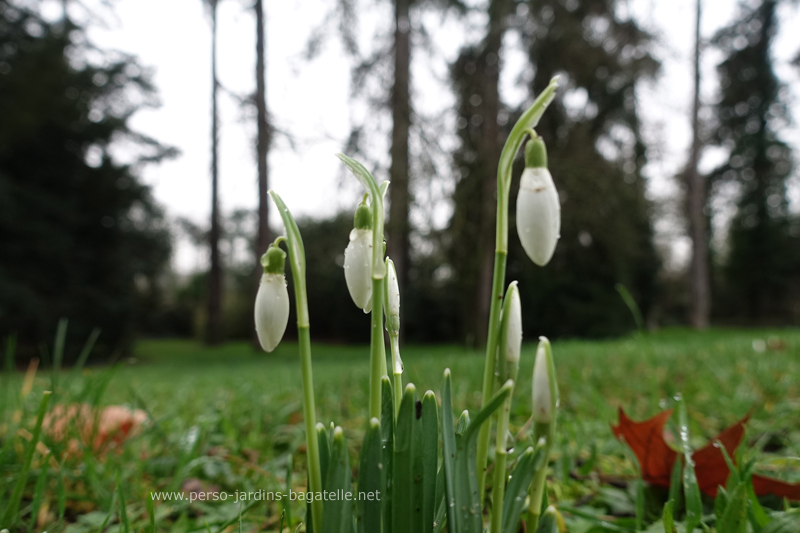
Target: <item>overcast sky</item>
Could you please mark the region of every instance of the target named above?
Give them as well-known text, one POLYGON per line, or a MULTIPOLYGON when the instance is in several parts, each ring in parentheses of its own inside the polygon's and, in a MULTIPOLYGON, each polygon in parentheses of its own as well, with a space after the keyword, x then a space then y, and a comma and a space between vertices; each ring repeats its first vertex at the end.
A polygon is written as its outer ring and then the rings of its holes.
MULTIPOLYGON (((285 136, 279 135, 269 156, 270 186, 279 192, 296 215, 324 216, 355 207, 357 186, 347 190, 340 189, 341 164, 333 155, 342 149, 353 119, 361 120, 366 109, 349 104, 351 63, 339 43, 334 26, 318 57, 309 63, 303 56, 310 32, 329 18, 331 0, 265 0, 267 23, 267 101, 273 124, 296 141, 293 149, 285 136)), ((171 217, 184 216, 205 225, 210 209, 210 20, 201 0, 114 0, 114 11, 102 10, 105 27, 92 25, 89 38, 98 46, 133 53, 144 65, 152 68, 162 107, 137 113, 130 122, 133 128, 181 150, 180 158, 146 168, 142 175, 171 217)), ((677 189, 671 178, 684 162, 689 140, 688 114, 692 91, 691 66, 694 20, 694 0, 631 0, 626 4, 642 26, 659 38, 656 54, 664 66, 657 82, 644 84, 638 94, 646 133, 652 147, 647 173, 651 197, 673 197, 677 189)), ((256 124, 234 99, 223 92, 220 96, 220 202, 226 213, 238 207, 253 208, 257 203, 257 177, 253 144, 256 124)), ((422 20, 412 19, 412 26, 425 23, 440 54, 431 57, 422 53, 415 55, 413 96, 415 108, 433 113, 453 106, 454 100, 445 84, 448 62, 454 60, 462 43, 479 38, 484 21, 477 15, 468 20, 468 29, 454 17, 429 16, 422 20)), ((255 24, 248 0, 220 0, 218 15, 218 75, 223 87, 238 96, 254 92, 255 24)), ((784 5, 780 11, 782 29, 775 47, 778 74, 790 85, 791 106, 795 119, 800 120, 798 70, 788 64, 800 48, 800 32, 789 30, 800 26, 797 9, 784 5)), ((362 51, 370 50, 376 30, 389 29, 392 19, 391 2, 375 0, 359 11, 358 38, 362 51)), ((525 62, 513 34, 504 43, 502 94, 507 103, 517 104, 529 97, 523 88, 513 84, 525 62)), ((735 0, 704 0, 703 36, 709 37, 736 14, 735 0)), ((185 243, 179 243, 174 264, 183 272, 203 266, 204 254, 185 243)), ((711 101, 715 91, 715 66, 721 57, 711 49, 704 57, 704 100, 711 101)), ((795 126, 782 134, 800 157, 800 130, 795 126)), ((372 147, 378 160, 388 161, 386 139, 373 139, 372 147)), ((60 0, 44 3, 53 18, 60 14, 60 0)), ((710 169, 721 157, 710 150, 702 164, 710 169)), ((795 178, 792 193, 793 205, 800 206, 800 191, 795 178)), ((661 224, 662 239, 674 234, 668 221, 661 224)), ((673 247, 680 260, 687 243, 678 241, 673 247)), ((440 205, 438 223, 446 219, 447 205, 440 205)), ((75 18, 84 18, 79 5, 72 5, 75 18)), ((273 209, 272 226, 281 227, 273 209)), ((84 5, 98 5, 100 0, 85 0, 84 5)))

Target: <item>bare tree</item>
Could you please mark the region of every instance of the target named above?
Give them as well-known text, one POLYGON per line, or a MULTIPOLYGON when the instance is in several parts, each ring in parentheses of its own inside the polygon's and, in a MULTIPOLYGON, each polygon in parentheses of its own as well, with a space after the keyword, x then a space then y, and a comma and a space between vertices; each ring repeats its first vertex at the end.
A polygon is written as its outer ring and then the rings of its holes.
POLYGON ((700 72, 701 44, 700 30, 701 18, 701 0, 696 0, 696 17, 694 63, 694 87, 692 111, 692 140, 689 157, 684 174, 684 178, 687 186, 686 203, 690 237, 692 241, 692 256, 690 270, 690 291, 691 297, 689 315, 690 325, 696 329, 705 329, 709 326, 710 304, 710 287, 708 257, 708 221, 704 211, 707 200, 706 179, 698 170, 698 164, 702 149, 699 114, 701 77, 700 72))
POLYGON ((218 197, 218 115, 217 100, 219 85, 217 74, 216 42, 217 38, 217 12, 218 0, 204 0, 210 10, 212 35, 211 65, 212 77, 211 173, 212 183, 212 197, 211 218, 209 236, 210 260, 210 269, 208 279, 207 318, 205 337, 206 343, 211 344, 219 343, 222 339, 222 272, 219 249, 220 231, 218 197))

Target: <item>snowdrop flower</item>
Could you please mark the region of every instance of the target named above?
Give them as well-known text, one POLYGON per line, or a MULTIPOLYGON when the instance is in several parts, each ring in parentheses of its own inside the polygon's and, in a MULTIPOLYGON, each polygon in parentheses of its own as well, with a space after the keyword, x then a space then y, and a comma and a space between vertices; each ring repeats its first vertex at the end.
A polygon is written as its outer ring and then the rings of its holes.
POLYGON ((502 345, 504 352, 505 361, 515 365, 519 363, 522 338, 521 305, 517 283, 515 280, 510 284, 505 296, 502 319, 502 345))
POLYGON ((393 261, 387 257, 386 259, 387 275, 385 285, 385 312, 386 316, 387 330, 391 335, 395 336, 399 335, 400 323, 400 298, 399 285, 396 272, 393 261))
POLYGON ((543 424, 552 423, 558 403, 558 390, 550 343, 546 337, 540 337, 540 342, 538 346, 534 365, 532 385, 532 416, 534 421, 543 424))
POLYGON ((357 209, 354 219, 354 228, 350 234, 350 241, 345 250, 344 268, 346 283, 352 299, 357 307, 363 309, 365 313, 371 312, 372 296, 372 252, 373 232, 371 227, 372 219, 372 209, 366 205, 366 194, 364 199, 357 209))
POLYGON ((255 304, 255 325, 260 344, 266 352, 272 352, 280 342, 285 332, 289 316, 289 296, 284 271, 286 253, 275 242, 261 258, 261 262, 264 268, 255 304))
POLYGON ((525 152, 526 167, 522 174, 516 209, 517 232, 525 252, 534 263, 544 267, 552 257, 559 237, 560 227, 560 204, 558 194, 547 166, 547 157, 545 145, 541 138, 532 138, 526 145, 525 152))

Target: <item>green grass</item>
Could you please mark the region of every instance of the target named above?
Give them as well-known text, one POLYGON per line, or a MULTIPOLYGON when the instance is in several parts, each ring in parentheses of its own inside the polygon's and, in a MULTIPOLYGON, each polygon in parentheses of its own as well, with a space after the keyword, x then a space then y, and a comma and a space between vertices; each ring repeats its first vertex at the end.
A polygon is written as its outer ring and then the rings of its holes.
MULTIPOLYGON (((66 499, 65 521, 70 532, 96 531, 111 513, 107 531, 121 531, 119 517, 123 507, 132 531, 150 529, 146 503, 150 490, 178 490, 185 479, 197 478, 207 487, 227 491, 285 491, 287 483, 297 491, 305 486, 304 440, 299 365, 296 345, 284 343, 272 354, 257 353, 247 343, 233 343, 210 349, 186 340, 149 340, 138 343, 133 357, 112 367, 87 367, 79 376, 67 369, 58 373, 51 405, 81 401, 102 405, 123 404, 147 410, 153 422, 123 447, 100 457, 90 452, 65 457, 66 444, 54 442, 44 431, 42 439, 62 465, 57 470, 49 466, 39 512, 48 531, 57 531, 59 496, 66 499), (122 491, 117 488, 116 475, 121 475, 122 491), (120 507, 119 494, 124 494, 126 505, 120 507), (59 491, 61 475, 65 494, 59 491)), ((746 441, 760 459, 800 456, 800 330, 715 330, 699 333, 681 329, 606 341, 558 341, 553 344, 561 391, 560 425, 550 497, 568 503, 580 498, 606 513, 626 514, 630 493, 599 483, 597 475, 578 483, 569 474, 589 470, 625 480, 634 470, 609 428, 620 405, 634 418, 645 418, 674 405, 673 396, 682 392, 688 404, 693 446, 698 447, 728 425, 751 413, 746 441)), ((343 425, 351 451, 359 447, 367 421, 369 346, 314 345, 313 354, 318 421, 343 425)), ((452 369, 455 410, 479 407, 483 360, 481 352, 450 346, 411 346, 404 348, 405 382, 414 382, 421 393, 430 388, 439 394, 443 369, 452 369)), ((30 432, 42 392, 53 385, 53 374, 40 368, 31 393, 21 400, 22 374, 3 376, 0 415, 0 513, 8 503, 27 440, 16 434, 18 420, 30 432)), ((238 518, 239 505, 229 502, 155 502, 157 529, 180 531, 206 530, 238 518)), ((516 433, 528 420, 531 375, 535 344, 525 344, 511 419, 511 432, 516 433)), ((282 502, 257 503, 243 518, 244 530, 277 531, 282 502)), ((43 456, 36 452, 19 512, 18 531, 27 531, 36 482, 43 466, 43 456)), ((302 519, 305 507, 297 502, 289 508, 294 526, 302 519)), ((774 474, 798 481, 798 471, 783 468, 774 474)))

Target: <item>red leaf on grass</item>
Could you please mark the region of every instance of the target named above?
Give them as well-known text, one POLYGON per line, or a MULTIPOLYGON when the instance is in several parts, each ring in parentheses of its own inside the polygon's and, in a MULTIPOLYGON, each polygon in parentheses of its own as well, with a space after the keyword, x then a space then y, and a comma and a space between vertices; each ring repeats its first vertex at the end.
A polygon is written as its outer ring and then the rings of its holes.
MULTIPOLYGON (((643 479, 651 484, 669 488, 672 468, 678 455, 676 451, 669 447, 664 438, 663 428, 672 413, 670 409, 642 422, 635 422, 629 418, 620 406, 618 426, 612 426, 613 433, 619 440, 628 445, 637 458, 641 467, 643 479)), ((693 458, 698 485, 701 491, 715 498, 718 486, 724 486, 730 473, 722 451, 713 444, 719 440, 732 458, 744 435, 744 426, 749 416, 726 429, 702 448, 693 453, 693 458)), ((794 484, 754 474, 752 480, 756 495, 772 494, 800 502, 800 483, 794 484)))
POLYGON ((669 487, 672 467, 677 453, 666 444, 663 435, 663 427, 672 414, 672 410, 665 411, 643 422, 635 422, 629 418, 620 406, 619 411, 619 424, 611 427, 614 435, 621 441, 629 446, 636 456, 640 466, 644 480, 655 485, 669 487))

